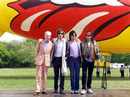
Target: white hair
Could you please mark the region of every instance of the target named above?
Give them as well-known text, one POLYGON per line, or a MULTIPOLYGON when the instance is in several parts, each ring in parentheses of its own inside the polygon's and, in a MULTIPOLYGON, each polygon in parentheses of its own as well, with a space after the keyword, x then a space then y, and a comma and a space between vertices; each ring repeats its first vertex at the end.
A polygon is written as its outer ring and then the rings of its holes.
POLYGON ((46 30, 45 35, 47 35, 51 36, 51 32, 49 31, 47 31, 46 30))

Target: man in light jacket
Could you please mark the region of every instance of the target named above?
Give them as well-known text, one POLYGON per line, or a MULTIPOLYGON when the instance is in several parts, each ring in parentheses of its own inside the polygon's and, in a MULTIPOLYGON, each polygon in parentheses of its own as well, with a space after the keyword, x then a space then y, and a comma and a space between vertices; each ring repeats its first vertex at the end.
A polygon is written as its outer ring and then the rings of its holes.
POLYGON ((66 68, 67 70, 66 65, 65 57, 66 53, 66 40, 64 38, 64 33, 62 29, 58 29, 57 34, 57 38, 53 40, 53 60, 52 62, 54 70, 54 93, 58 93, 59 92, 61 94, 65 94, 64 91, 64 80, 65 78, 64 73, 67 71, 66 68), (60 85, 58 85, 58 81, 60 81, 60 85))
POLYGON ((44 94, 48 93, 46 92, 47 84, 47 75, 48 67, 50 66, 52 53, 52 49, 53 45, 51 41, 50 40, 51 36, 51 32, 50 31, 46 31, 44 37, 44 39, 39 39, 38 41, 36 55, 35 63, 36 65, 36 89, 34 93, 34 95, 39 95, 40 93, 44 94))

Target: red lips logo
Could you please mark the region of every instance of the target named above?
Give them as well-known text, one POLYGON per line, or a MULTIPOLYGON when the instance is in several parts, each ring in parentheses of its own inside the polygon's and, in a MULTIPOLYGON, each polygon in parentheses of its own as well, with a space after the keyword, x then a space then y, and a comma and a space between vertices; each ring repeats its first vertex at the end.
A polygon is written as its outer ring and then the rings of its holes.
POLYGON ((35 39, 41 38, 43 34, 46 30, 50 30, 52 33, 52 37, 56 37, 56 32, 58 28, 63 28, 67 35, 69 31, 74 30, 75 30, 81 40, 83 40, 84 39, 87 32, 90 31, 94 32, 95 38, 95 39, 99 41, 109 39, 114 37, 118 35, 125 29, 129 26, 130 22, 130 6, 129 8, 130 2, 127 0, 119 0, 119 2, 123 5, 121 6, 113 6, 105 4, 86 6, 75 3, 69 4, 57 4, 53 3, 49 0, 18 0, 17 2, 13 2, 8 6, 18 11, 19 14, 13 19, 11 25, 11 29, 15 32, 26 37, 32 38, 35 39))

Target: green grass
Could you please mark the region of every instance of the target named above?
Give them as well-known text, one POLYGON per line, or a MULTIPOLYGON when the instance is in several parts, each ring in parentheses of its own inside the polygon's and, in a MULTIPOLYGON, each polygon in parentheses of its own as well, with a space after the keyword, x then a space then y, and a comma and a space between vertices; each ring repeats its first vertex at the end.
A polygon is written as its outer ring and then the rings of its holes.
MULTIPOLYGON (((22 68, 18 69, 0 69, 0 90, 33 90, 35 87, 35 68, 22 68)), ((108 89, 130 89, 130 79, 128 78, 129 74, 128 76, 128 70, 126 70, 125 74, 126 78, 122 79, 120 77, 120 73, 118 69, 112 69, 112 72, 111 77, 108 78, 108 89)), ((53 70, 51 67, 48 72, 48 88, 53 88, 53 70)), ((93 88, 97 89, 101 88, 101 78, 99 79, 98 80, 95 76, 95 70, 94 73, 94 78, 92 86, 93 88)), ((65 85, 65 89, 70 89, 70 83, 69 76, 66 77, 65 85)), ((81 86, 81 82, 80 80, 80 84, 81 86)))

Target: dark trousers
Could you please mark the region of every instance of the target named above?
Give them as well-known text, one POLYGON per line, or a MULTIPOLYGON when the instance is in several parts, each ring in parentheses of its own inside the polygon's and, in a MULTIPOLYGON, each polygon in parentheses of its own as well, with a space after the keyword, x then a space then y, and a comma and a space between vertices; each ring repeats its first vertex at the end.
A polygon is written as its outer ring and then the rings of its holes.
POLYGON ((58 88, 58 80, 60 80, 60 91, 63 91, 64 89, 64 75, 63 75, 61 70, 62 64, 62 58, 60 57, 55 57, 53 60, 54 74, 54 88, 57 92, 58 88))
POLYGON ((70 57, 69 60, 70 60, 69 65, 70 72, 71 86, 71 90, 75 91, 79 90, 79 82, 80 68, 80 58, 78 58, 70 57))
POLYGON ((99 78, 100 78, 100 72, 98 71, 96 71, 96 77, 99 78))
POLYGON ((124 78, 124 71, 120 71, 121 73, 121 78, 124 78))
POLYGON ((84 59, 82 66, 82 89, 84 89, 89 88, 87 89, 91 88, 92 78, 94 66, 94 62, 89 62, 85 60, 84 59), (87 82, 87 86, 86 88, 86 84, 87 82))

